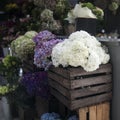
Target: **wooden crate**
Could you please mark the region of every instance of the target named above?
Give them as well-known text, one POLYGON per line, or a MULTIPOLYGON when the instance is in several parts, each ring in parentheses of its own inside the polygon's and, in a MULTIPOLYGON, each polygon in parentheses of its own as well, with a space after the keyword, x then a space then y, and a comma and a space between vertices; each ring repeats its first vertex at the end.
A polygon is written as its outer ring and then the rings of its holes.
POLYGON ((110 103, 108 102, 104 102, 106 103, 99 104, 92 106, 79 109, 78 114, 79 112, 79 120, 110 120, 110 103))
POLYGON ((91 72, 87 72, 85 71, 80 67, 75 68, 71 67, 65 68, 59 68, 51 67, 48 73, 49 82, 50 86, 51 94, 52 94, 60 101, 71 110, 74 110, 79 108, 99 103, 110 100, 112 96, 112 91, 111 93, 112 87, 111 65, 109 64, 105 64, 107 65, 101 65, 100 68, 95 71, 91 72))

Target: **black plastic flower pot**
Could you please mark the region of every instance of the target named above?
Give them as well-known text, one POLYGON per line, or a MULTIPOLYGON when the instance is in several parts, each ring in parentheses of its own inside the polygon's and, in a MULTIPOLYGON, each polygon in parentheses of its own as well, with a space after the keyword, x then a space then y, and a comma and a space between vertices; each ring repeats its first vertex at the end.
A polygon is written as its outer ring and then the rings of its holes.
POLYGON ((96 35, 96 29, 97 19, 87 18, 77 18, 76 21, 76 31, 82 30, 86 31, 92 35, 96 35))

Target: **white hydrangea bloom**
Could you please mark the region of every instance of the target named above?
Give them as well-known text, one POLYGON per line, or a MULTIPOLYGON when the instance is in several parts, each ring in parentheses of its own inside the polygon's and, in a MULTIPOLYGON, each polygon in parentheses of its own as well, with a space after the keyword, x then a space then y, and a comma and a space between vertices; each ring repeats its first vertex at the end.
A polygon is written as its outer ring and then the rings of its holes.
POLYGON ((99 68, 99 66, 101 63, 99 57, 96 53, 97 52, 91 51, 90 50, 90 54, 88 58, 87 63, 83 66, 81 66, 85 69, 83 70, 89 71, 93 71, 99 68))
POLYGON ((70 47, 71 57, 70 55, 69 61, 69 65, 74 66, 74 67, 81 66, 87 62, 88 55, 89 55, 87 47, 82 43, 79 41, 73 41, 70 47))
POLYGON ((54 66, 59 67, 57 66, 62 65, 64 67, 71 66, 76 67, 80 66, 83 67, 84 70, 89 71, 93 71, 97 69, 98 69, 100 64, 105 64, 109 61, 110 57, 101 46, 101 43, 93 36, 92 36, 86 32, 81 30, 71 34, 67 40, 66 38, 63 42, 59 43, 53 48, 52 53, 52 61, 54 66))

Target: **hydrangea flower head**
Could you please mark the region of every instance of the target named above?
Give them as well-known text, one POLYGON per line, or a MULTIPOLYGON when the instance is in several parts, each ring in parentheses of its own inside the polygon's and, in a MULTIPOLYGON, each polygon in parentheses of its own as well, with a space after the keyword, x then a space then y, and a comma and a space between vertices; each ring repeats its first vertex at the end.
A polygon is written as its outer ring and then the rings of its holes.
POLYGON ((37 67, 42 68, 45 70, 49 70, 47 69, 51 66, 49 65, 52 65, 51 57, 52 49, 56 44, 62 41, 61 39, 57 39, 56 36, 49 31, 47 30, 46 30, 39 32, 33 39, 33 40, 36 44, 34 55, 34 63, 37 67))
POLYGON ((89 71, 93 71, 97 69, 98 69, 100 64, 105 64, 109 61, 110 57, 102 47, 100 42, 93 36, 92 36, 88 33, 85 31, 81 31, 83 30, 72 33, 67 39, 62 42, 58 43, 52 50, 52 61, 54 66, 57 67, 60 65, 62 65, 64 67, 71 66, 76 67, 80 66, 83 67, 84 70, 89 71))
POLYGON ((48 41, 57 37, 49 31, 47 30, 45 30, 40 32, 33 38, 33 41, 37 44, 39 44, 43 42, 48 41))
POLYGON ((41 116, 40 120, 60 120, 60 115, 56 113, 52 112, 53 113, 46 113, 41 116))

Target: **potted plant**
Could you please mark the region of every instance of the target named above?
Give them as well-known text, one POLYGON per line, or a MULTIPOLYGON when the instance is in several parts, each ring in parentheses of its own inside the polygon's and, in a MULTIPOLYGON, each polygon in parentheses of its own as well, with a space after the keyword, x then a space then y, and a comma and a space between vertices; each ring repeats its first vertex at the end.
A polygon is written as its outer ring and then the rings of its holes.
POLYGON ((68 17, 65 19, 69 21, 69 23, 75 23, 76 31, 80 30, 84 30, 88 32, 93 35, 97 34, 96 33, 96 21, 97 19, 102 20, 103 18, 104 13, 103 13, 102 9, 99 8, 93 5, 92 3, 88 2, 86 3, 82 3, 76 4, 76 6, 68 13, 68 17))
POLYGON ((5 57, 0 64, 0 75, 1 75, 3 79, 2 78, 3 82, 2 83, 4 84, 0 85, 0 95, 3 96, 2 99, 2 103, 3 109, 6 119, 6 120, 10 120, 12 119, 11 112, 11 106, 14 102, 14 93, 18 86, 19 74, 19 69, 21 65, 21 63, 19 59, 15 57, 11 56, 9 56, 9 55, 5 57))

